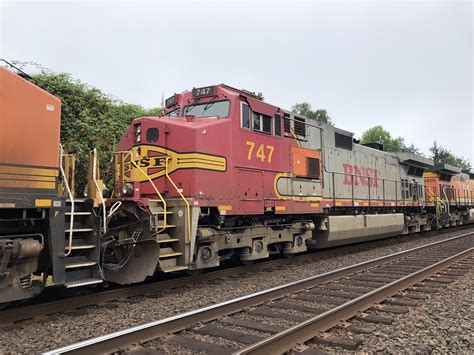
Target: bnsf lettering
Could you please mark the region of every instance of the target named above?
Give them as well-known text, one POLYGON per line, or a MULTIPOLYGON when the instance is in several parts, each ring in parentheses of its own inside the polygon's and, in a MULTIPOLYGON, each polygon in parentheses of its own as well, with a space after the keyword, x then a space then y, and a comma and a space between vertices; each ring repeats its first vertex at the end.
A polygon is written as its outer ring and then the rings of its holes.
MULTIPOLYGON (((165 165, 165 158, 161 157, 144 157, 134 162, 141 168, 163 168, 165 165)), ((134 165, 132 166, 131 162, 127 162, 124 164, 125 168, 125 172, 127 172, 131 170, 134 165)))
POLYGON ((351 185, 352 181, 356 185, 360 184, 364 186, 369 186, 369 179, 370 181, 370 187, 378 187, 379 170, 376 169, 361 167, 354 165, 343 163, 344 173, 344 179, 343 184, 347 185, 351 185), (353 177, 350 176, 353 175, 353 177))
POLYGON ((146 157, 142 158, 139 162, 139 166, 143 168, 145 167, 149 167, 150 165, 150 158, 146 157))

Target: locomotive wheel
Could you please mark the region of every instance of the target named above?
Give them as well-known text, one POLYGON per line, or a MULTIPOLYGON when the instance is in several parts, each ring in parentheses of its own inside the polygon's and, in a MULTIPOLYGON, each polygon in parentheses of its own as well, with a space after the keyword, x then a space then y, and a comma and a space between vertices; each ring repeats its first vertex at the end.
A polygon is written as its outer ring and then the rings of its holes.
POLYGON ((190 269, 186 270, 183 272, 187 275, 192 276, 200 275, 204 270, 205 269, 197 269, 189 270, 190 269))
POLYGON ((241 264, 246 266, 251 265, 255 263, 255 259, 253 260, 245 260, 245 257, 250 254, 251 250, 250 247, 244 247, 246 248, 242 248, 238 254, 237 252, 237 256, 241 264))
POLYGON ((256 260, 243 260, 239 258, 240 263, 245 266, 248 266, 254 264, 256 260))
POLYGON ((286 258, 290 258, 296 255, 294 254, 296 253, 282 253, 282 255, 286 258))

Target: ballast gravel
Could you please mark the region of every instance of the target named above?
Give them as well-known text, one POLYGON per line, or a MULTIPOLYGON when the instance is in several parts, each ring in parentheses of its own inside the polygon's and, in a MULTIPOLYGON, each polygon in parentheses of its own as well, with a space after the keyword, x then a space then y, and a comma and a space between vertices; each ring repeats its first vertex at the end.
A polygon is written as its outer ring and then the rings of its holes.
MULTIPOLYGON (((1 329, 0 334, 0 353, 38 353, 64 346, 80 341, 106 334, 221 302, 252 293, 368 260, 395 252, 466 233, 473 229, 462 229, 437 235, 427 234, 423 237, 415 236, 399 237, 367 244, 367 249, 362 248, 352 253, 339 254, 335 248, 333 256, 316 261, 309 261, 302 264, 287 265, 283 268, 276 268, 270 271, 249 274, 244 277, 230 277, 162 292, 160 296, 136 298, 133 302, 121 301, 108 302, 108 306, 91 307, 82 312, 60 315, 38 322, 24 321, 12 329, 1 329)), ((472 327, 471 318, 460 319, 448 310, 449 321, 439 311, 430 316, 427 308, 417 319, 416 324, 424 324, 420 327, 412 325, 419 335, 428 335, 430 331, 446 331, 450 334, 466 333, 466 327, 472 327)), ((451 343, 443 345, 440 349, 466 349, 465 341, 473 342, 467 335, 453 336, 451 343)), ((457 295, 454 291, 446 299, 440 298, 439 307, 457 305, 457 295)), ((464 284, 463 300, 469 299, 472 304, 472 297, 469 293, 473 287, 464 284)), ((369 349, 374 350, 379 348, 376 341, 369 349)), ((381 334, 379 341, 388 342, 381 334)), ((464 302, 460 301, 459 307, 465 307, 464 302)), ((410 335, 411 330, 405 332, 410 335)), ((442 346, 435 344, 429 346, 442 346)))
POLYGON ((419 303, 418 307, 410 307, 410 313, 395 316, 393 324, 388 326, 379 324, 374 332, 364 337, 361 352, 367 352, 396 353, 405 352, 421 354, 439 353, 437 354, 458 353, 468 354, 474 352, 474 326, 473 307, 474 295, 473 291, 474 269, 470 271, 445 288, 441 289, 430 298, 419 303))

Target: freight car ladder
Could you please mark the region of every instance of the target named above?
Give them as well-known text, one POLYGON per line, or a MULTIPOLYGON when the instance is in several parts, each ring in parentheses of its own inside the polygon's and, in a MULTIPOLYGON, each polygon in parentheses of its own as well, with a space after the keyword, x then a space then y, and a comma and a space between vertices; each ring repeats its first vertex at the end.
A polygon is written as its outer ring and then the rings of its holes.
POLYGON ((93 214, 94 208, 94 200, 88 199, 74 199, 75 156, 71 154, 64 154, 61 146, 61 161, 60 166, 62 178, 62 182, 59 188, 59 194, 66 197, 64 253, 65 286, 69 288, 102 283, 103 279, 99 264, 100 252, 99 245, 100 239, 99 237, 100 227, 97 220, 93 214))
POLYGON ((66 203, 65 238, 65 273, 66 287, 70 288, 102 283, 103 282, 99 263, 100 254, 99 241, 100 226, 93 213, 94 207, 94 202, 90 199, 74 199, 73 201, 69 199, 66 203), (73 222, 72 229, 70 223, 72 218, 73 222))

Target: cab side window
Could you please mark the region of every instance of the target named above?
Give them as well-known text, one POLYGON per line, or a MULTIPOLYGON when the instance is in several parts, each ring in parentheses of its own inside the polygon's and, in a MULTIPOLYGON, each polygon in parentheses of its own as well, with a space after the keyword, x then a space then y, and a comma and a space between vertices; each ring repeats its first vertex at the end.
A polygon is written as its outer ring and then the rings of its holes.
POLYGON ((241 124, 243 128, 247 128, 249 129, 251 128, 250 115, 250 109, 248 104, 242 102, 241 105, 241 124))
POLYGON ((286 113, 284 115, 284 132, 287 133, 291 133, 291 130, 290 115, 286 113))
POLYGON ((281 136, 281 115, 279 114, 275 114, 274 117, 274 132, 275 136, 281 136))
POLYGON ((253 130, 260 131, 261 129, 261 116, 257 113, 253 112, 253 130))
POLYGON ((271 125, 272 118, 270 116, 262 115, 261 114, 262 120, 262 126, 261 128, 262 132, 269 133, 267 134, 272 134, 271 125))
POLYGON ((241 102, 241 127, 244 128, 249 129, 260 132, 266 133, 271 135, 273 133, 272 128, 272 121, 275 126, 275 136, 281 136, 281 116, 277 114, 273 117, 262 114, 255 112, 253 112, 248 104, 244 102, 241 102))

